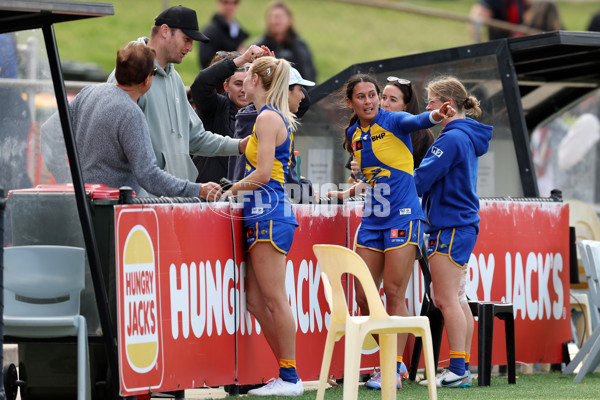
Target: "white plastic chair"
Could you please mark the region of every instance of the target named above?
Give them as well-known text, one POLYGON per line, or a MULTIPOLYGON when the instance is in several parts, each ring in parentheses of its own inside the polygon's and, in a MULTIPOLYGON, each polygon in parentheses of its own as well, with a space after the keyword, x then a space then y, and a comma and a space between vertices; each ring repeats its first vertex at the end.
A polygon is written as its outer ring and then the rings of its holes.
POLYGON ((591 307, 589 292, 572 289, 570 291, 570 303, 572 319, 572 335, 578 345, 583 344, 589 337, 592 331, 597 325, 597 323, 592 322, 592 315, 597 314, 598 310, 591 307))
POLYGON ((565 201, 569 206, 569 220, 570 226, 575 226, 576 236, 577 240, 593 240, 600 241, 600 219, 591 205, 585 202, 573 199, 566 199, 565 201))
MULTIPOLYGON (((569 205, 569 225, 575 228, 576 239, 578 243, 584 240, 593 240, 600 241, 600 219, 592 206, 588 203, 579 200, 571 199, 566 199, 563 201, 569 205)), ((580 280, 583 280, 583 256, 578 245, 577 250, 577 256, 580 280)))
POLYGON ((85 272, 84 249, 75 247, 59 246, 20 246, 4 248, 4 334, 17 337, 36 338, 63 337, 77 334, 77 400, 89 400, 91 396, 89 359, 86 320, 80 313, 80 294, 85 285, 85 272))
MULTIPOLYGON (((595 241, 589 240, 577 239, 577 251, 580 257, 586 281, 587 289, 570 289, 571 299, 571 308, 577 310, 574 312, 582 312, 585 329, 585 334, 581 343, 588 339, 594 329, 600 325, 600 313, 594 299, 600 299, 600 290, 591 273, 592 264, 588 254, 587 245, 595 241)), ((579 339, 577 329, 574 325, 574 338, 579 339)))
MULTIPOLYGON (((600 241, 584 240, 578 243, 584 264, 585 273, 589 288, 589 298, 591 307, 600 307, 600 241)), ((579 364, 583 362, 574 380, 576 382, 581 382, 588 372, 593 372, 600 363, 600 325, 596 327, 585 342, 571 362, 568 364, 563 373, 570 374, 574 372, 579 364)))
POLYGON ((358 395, 358 385, 361 351, 365 339, 370 333, 379 334, 379 348, 382 385, 382 399, 396 399, 396 369, 397 333, 410 333, 422 338, 430 399, 437 399, 437 393, 435 383, 435 368, 433 358, 432 341, 428 318, 419 316, 408 317, 392 316, 387 314, 368 268, 362 259, 354 252, 345 247, 333 245, 314 245, 313 249, 318 261, 324 288, 331 312, 331 318, 323 356, 317 395, 317 400, 323 400, 335 342, 345 336, 345 349, 343 399, 356 399, 358 395), (347 273, 353 275, 363 287, 369 306, 370 316, 350 316, 341 280, 342 275, 347 273))

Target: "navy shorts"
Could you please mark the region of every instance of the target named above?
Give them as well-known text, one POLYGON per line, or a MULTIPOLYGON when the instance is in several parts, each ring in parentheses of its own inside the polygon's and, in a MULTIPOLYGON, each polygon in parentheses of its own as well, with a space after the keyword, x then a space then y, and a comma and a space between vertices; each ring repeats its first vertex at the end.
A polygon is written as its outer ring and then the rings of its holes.
POLYGON ((428 242, 427 253, 429 258, 435 254, 440 254, 448 256, 452 262, 463 269, 468 263, 471 254, 475 246, 477 238, 477 230, 473 227, 465 227, 463 228, 449 228, 430 233, 428 242))
POLYGON ((405 225, 397 226, 392 229, 367 229, 360 226, 357 237, 356 246, 380 252, 384 252, 390 250, 402 247, 408 244, 412 244, 418 246, 422 245, 423 235, 421 228, 421 220, 408 221, 405 225))
POLYGON ((255 243, 260 242, 270 242, 276 250, 286 255, 291 247, 293 241, 296 225, 274 220, 257 221, 253 225, 245 227, 247 248, 249 252, 255 243))

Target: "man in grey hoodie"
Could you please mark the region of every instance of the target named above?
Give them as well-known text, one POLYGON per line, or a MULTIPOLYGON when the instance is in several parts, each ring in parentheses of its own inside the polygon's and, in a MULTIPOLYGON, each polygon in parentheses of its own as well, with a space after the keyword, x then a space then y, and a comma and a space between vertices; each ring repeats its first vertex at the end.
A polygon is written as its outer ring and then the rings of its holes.
MULTIPOLYGON (((155 66, 157 70, 150 90, 137 101, 145 116, 149 126, 151 139, 158 166, 176 177, 195 182, 198 172, 189 155, 215 156, 238 155, 244 153, 247 140, 239 140, 205 131, 203 124, 187 100, 185 87, 180 76, 174 68, 174 64, 179 64, 188 52, 192 50, 194 39, 205 42, 209 39, 198 30, 197 16, 194 10, 181 6, 174 6, 165 10, 157 16, 149 39, 145 37, 139 38, 137 42, 143 43, 156 51, 155 66)), ((110 83, 115 81, 114 71, 109 78, 110 83)))

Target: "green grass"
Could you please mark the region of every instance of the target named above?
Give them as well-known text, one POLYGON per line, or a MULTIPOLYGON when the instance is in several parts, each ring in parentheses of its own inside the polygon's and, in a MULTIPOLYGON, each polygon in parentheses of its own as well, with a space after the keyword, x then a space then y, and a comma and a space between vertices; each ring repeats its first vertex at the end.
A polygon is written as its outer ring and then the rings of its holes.
MULTIPOLYGON (((501 399, 600 399, 600 373, 588 374, 581 383, 573 383, 574 375, 563 376, 561 373, 543 373, 528 375, 519 375, 515 385, 508 385, 506 377, 495 376, 491 377, 491 385, 486 387, 478 387, 475 378, 473 388, 461 389, 438 389, 438 398, 464 400, 501 399)), ((416 399, 428 399, 428 389, 413 382, 405 382, 402 389, 396 397, 403 400, 416 399)), ((381 399, 381 392, 369 390, 361 386, 358 395, 359 400, 371 400, 381 399)), ((343 387, 326 389, 325 400, 342 400, 343 387)), ((314 399, 316 395, 316 390, 307 391, 301 396, 293 399, 314 399)), ((252 399, 270 399, 270 397, 253 396, 252 399)))
MULTIPOLYGON (((466 23, 378 8, 354 5, 328 0, 288 0, 294 13, 297 30, 310 46, 318 72, 318 82, 324 81, 352 64, 469 44, 470 40, 466 23)), ((149 34, 154 17, 162 10, 164 0, 114 0, 115 16, 106 17, 56 24, 55 29, 61 60, 97 63, 108 73, 113 69, 117 50, 123 43, 149 34)), ((558 1, 565 28, 569 30, 584 30, 594 12, 600 9, 599 2, 579 1, 558 1)), ((238 19, 249 32, 252 40, 261 35, 264 25, 264 11, 270 0, 243 0, 238 11, 238 19)), ((475 0, 428 0, 389 1, 467 15, 475 0)), ((215 9, 215 0, 169 0, 169 6, 181 4, 193 8, 197 11, 200 26, 204 26, 210 19, 215 9)), ((199 70, 196 48, 177 68, 186 85, 190 85, 199 70)))

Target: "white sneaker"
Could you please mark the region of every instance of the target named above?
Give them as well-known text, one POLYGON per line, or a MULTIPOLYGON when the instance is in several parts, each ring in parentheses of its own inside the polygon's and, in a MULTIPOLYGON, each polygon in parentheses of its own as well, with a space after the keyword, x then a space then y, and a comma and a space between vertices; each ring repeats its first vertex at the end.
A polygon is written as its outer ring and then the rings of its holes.
POLYGON ((284 381, 280 378, 271 378, 266 385, 256 389, 249 390, 247 394, 257 396, 300 396, 304 393, 302 382, 300 379, 294 384, 290 382, 284 381))
MULTIPOLYGON (((439 388, 443 387, 456 388, 460 388, 471 387, 471 381, 470 372, 465 372, 462 376, 458 376, 448 369, 444 369, 440 375, 436 379, 436 386, 439 388)), ((427 380, 421 380, 418 385, 427 386, 428 384, 427 380)))

